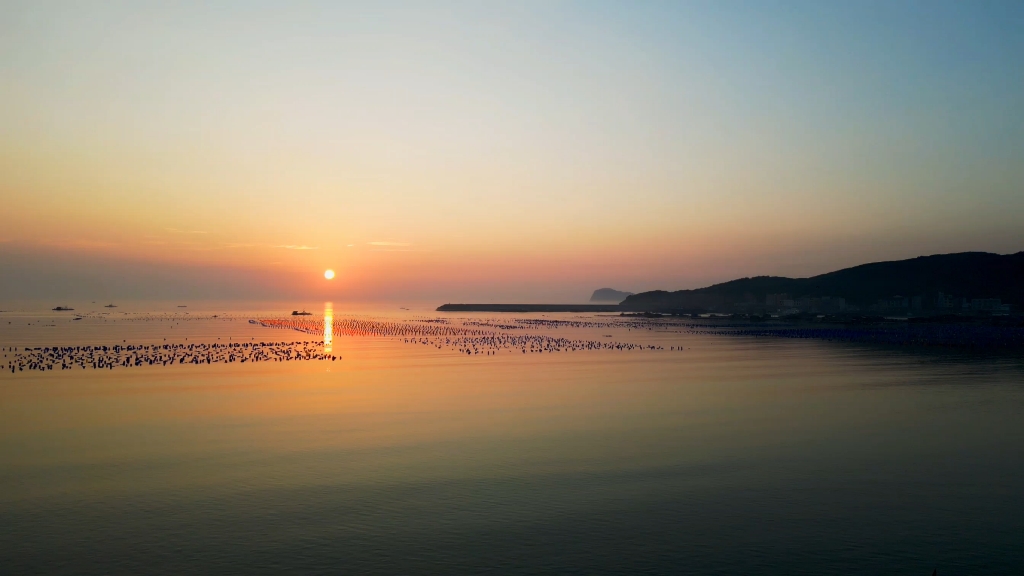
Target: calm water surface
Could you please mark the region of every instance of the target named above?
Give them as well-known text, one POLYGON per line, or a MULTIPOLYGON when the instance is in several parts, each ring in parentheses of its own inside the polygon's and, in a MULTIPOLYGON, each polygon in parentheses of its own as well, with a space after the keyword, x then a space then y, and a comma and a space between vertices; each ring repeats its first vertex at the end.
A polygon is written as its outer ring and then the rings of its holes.
MULTIPOLYGON (((614 351, 466 356, 391 339, 336 337, 333 345, 342 362, 303 362, 37 372, 0 375, 0 572, 12 574, 347 574, 753 574, 932 574, 1023 574, 1024 566, 1024 364, 1020 359, 873 349, 825 342, 697 336, 668 330, 546 329, 545 334, 686 347, 684 351, 614 351)), ((0 344, 8 346, 225 341, 313 338, 249 325, 244 317, 192 320, 92 318, 4 313, 0 318, 0 344)))

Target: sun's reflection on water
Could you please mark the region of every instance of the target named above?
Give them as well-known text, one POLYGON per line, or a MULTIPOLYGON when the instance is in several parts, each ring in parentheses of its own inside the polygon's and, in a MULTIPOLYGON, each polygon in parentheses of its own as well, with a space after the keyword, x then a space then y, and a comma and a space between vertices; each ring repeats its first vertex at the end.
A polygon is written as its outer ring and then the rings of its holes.
POLYGON ((324 345, 325 353, 329 354, 332 352, 333 332, 333 302, 325 302, 324 313, 324 345))

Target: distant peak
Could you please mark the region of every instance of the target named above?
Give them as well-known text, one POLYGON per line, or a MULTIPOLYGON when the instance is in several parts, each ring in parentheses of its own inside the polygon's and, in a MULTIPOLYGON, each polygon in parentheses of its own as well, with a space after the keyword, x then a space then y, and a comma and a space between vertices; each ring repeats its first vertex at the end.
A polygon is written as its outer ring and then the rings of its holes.
POLYGON ((595 290, 590 300, 592 302, 611 302, 618 303, 634 293, 616 290, 611 288, 601 288, 596 290, 595 290))

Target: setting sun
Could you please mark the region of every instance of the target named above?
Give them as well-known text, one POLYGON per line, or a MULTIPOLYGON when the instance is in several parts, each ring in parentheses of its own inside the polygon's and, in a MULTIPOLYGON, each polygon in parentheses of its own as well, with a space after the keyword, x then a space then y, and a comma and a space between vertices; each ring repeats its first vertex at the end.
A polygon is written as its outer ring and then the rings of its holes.
POLYGON ((324 277, 329 280, 333 279, 335 275, 334 271, 330 269, 327 269, 324 273, 324 277))

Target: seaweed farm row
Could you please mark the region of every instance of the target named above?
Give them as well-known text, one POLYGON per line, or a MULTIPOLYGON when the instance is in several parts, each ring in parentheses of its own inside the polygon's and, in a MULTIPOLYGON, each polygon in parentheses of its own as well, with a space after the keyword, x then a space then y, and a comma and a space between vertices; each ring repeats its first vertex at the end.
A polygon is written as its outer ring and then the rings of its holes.
MULTIPOLYGON (((418 344, 431 346, 441 350, 447 349, 470 355, 475 354, 493 355, 503 351, 527 353, 563 352, 599 350, 632 351, 649 350, 666 350, 663 346, 637 344, 580 339, 556 338, 542 335, 518 335, 496 334, 491 336, 463 337, 454 339, 426 338, 404 338, 403 342, 409 344, 418 344)), ((681 350, 681 347, 671 346, 670 350, 681 350)))
POLYGON ((218 363, 279 362, 318 360, 335 361, 341 358, 326 352, 321 341, 290 341, 286 342, 260 342, 238 343, 89 346, 10 348, 2 349, 6 362, 5 371, 12 372, 87 369, 106 369, 178 365, 205 365, 218 363))
MULTIPOLYGON (((330 321, 332 328, 332 334, 336 336, 379 337, 406 337, 410 336, 441 337, 487 335, 492 332, 478 329, 455 327, 447 324, 416 322, 391 321, 351 318, 334 318, 330 321)), ((284 319, 272 318, 268 319, 249 320, 250 324, 257 324, 263 327, 294 330, 311 334, 325 334, 325 318, 284 319)))
MULTIPOLYGON (((405 322, 356 319, 339 319, 313 318, 300 320, 280 319, 251 320, 250 322, 271 328, 296 330, 305 333, 338 336, 363 336, 400 338, 403 343, 431 346, 439 350, 447 350, 469 355, 479 354, 493 355, 503 351, 526 353, 545 353, 596 350, 631 351, 652 350, 666 350, 663 346, 588 339, 575 339, 537 334, 511 334, 501 331, 453 326, 449 323, 437 323, 425 321, 405 322)), ((501 326, 499 330, 521 329, 519 326, 501 326)), ((475 326, 487 325, 480 322, 466 323, 475 326)), ((669 350, 674 351, 683 349, 672 345, 669 350)))

